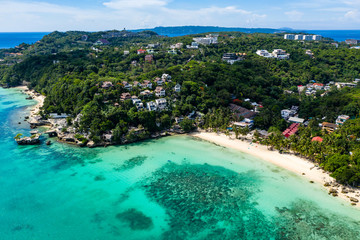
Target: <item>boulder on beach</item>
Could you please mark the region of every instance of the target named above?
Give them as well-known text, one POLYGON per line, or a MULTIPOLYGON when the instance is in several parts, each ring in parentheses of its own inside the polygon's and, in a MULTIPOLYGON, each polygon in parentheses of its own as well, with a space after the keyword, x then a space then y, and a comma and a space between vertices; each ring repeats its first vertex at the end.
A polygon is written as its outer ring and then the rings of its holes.
POLYGON ((359 202, 359 200, 353 197, 351 197, 350 200, 351 201, 355 203, 359 202))

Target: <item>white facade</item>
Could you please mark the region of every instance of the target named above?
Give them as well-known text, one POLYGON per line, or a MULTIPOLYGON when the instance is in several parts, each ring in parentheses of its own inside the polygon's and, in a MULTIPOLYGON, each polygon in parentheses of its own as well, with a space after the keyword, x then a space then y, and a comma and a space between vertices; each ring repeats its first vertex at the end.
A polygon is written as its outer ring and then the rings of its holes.
POLYGON ((320 35, 313 35, 313 39, 311 40, 318 41, 322 40, 322 36, 320 35))
POLYGON ((266 50, 257 50, 256 54, 263 57, 269 58, 274 57, 266 50))
POLYGON ((305 35, 304 38, 305 41, 312 41, 313 40, 313 36, 311 35, 305 35))
POLYGON ((176 92, 180 92, 181 90, 181 85, 180 84, 176 84, 174 88, 175 93, 176 92))
POLYGON ((285 34, 284 37, 284 39, 289 40, 295 40, 295 35, 293 34, 285 34))
POLYGON ((163 98, 159 99, 156 99, 155 101, 156 103, 157 109, 161 111, 162 110, 166 109, 167 105, 167 100, 163 98))
POLYGON ((304 40, 304 35, 298 34, 300 35, 295 35, 295 40, 301 40, 299 41, 304 40))
POLYGON ((147 105, 147 109, 150 111, 155 111, 157 108, 157 104, 155 102, 151 101, 152 102, 148 102, 147 105))
POLYGON ((216 35, 212 35, 210 34, 205 37, 193 38, 194 41, 200 44, 207 45, 213 44, 217 44, 218 42, 218 36, 216 35))

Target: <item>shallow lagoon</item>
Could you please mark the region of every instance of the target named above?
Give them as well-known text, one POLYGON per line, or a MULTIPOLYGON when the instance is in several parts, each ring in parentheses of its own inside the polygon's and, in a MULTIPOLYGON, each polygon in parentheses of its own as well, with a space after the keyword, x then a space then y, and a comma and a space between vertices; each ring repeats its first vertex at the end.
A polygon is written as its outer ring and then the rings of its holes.
POLYGON ((19 132, 27 133, 30 131, 24 122, 22 113, 35 102, 25 100, 25 96, 13 89, 8 90, 0 89, 0 147, 2 151, 0 158, 0 224, 1 239, 182 239, 360 239, 360 212, 341 199, 329 197, 325 189, 316 184, 311 184, 304 178, 299 177, 292 173, 245 154, 186 136, 177 136, 147 141, 125 146, 91 149, 84 149, 57 143, 50 146, 17 146, 12 137, 19 132))

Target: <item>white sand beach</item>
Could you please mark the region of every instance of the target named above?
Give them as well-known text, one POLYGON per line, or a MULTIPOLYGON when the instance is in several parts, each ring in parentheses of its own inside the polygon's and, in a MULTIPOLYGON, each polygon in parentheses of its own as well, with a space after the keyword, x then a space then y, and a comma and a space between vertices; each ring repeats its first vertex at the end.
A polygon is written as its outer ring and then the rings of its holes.
MULTIPOLYGON (((311 162, 305 159, 289 154, 281 154, 277 151, 268 150, 266 146, 251 142, 250 140, 243 140, 235 139, 234 135, 229 137, 224 134, 220 134, 201 131, 190 134, 192 136, 226 147, 238 150, 262 159, 273 164, 293 172, 301 176, 306 177, 310 181, 320 183, 323 187, 326 182, 333 183, 328 189, 336 189, 339 197, 345 200, 350 204, 350 197, 360 199, 360 189, 345 188, 349 190, 349 193, 345 194, 341 192, 343 187, 341 185, 337 185, 332 177, 321 169, 317 167, 311 162)), ((360 207, 358 203, 356 207, 360 207)), ((333 197, 330 194, 329 197, 333 197)))
POLYGON ((30 115, 29 117, 30 119, 34 117, 39 114, 40 110, 40 109, 43 105, 44 104, 45 96, 42 95, 38 93, 33 90, 28 90, 30 89, 26 86, 19 86, 14 88, 19 89, 23 91, 23 93, 24 93, 30 96, 36 101, 38 102, 35 106, 34 105, 30 111, 30 115))

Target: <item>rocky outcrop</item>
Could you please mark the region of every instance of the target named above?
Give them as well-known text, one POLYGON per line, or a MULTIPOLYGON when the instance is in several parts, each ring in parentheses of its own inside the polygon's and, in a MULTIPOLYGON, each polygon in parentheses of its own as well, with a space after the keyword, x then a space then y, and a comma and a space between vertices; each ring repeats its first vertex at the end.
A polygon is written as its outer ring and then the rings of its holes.
POLYGON ((14 140, 18 143, 16 144, 23 145, 31 145, 40 144, 40 138, 41 134, 35 134, 30 137, 17 138, 14 140))

